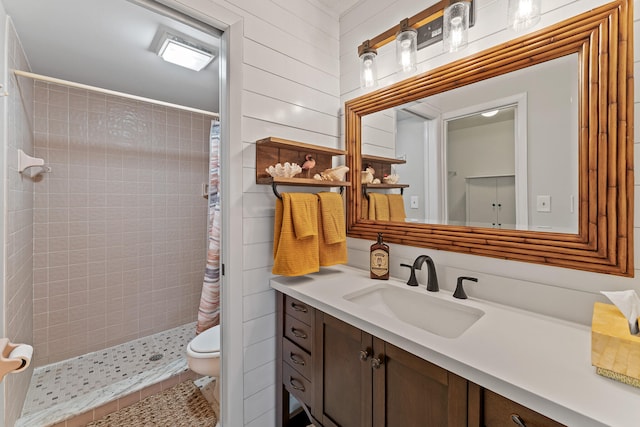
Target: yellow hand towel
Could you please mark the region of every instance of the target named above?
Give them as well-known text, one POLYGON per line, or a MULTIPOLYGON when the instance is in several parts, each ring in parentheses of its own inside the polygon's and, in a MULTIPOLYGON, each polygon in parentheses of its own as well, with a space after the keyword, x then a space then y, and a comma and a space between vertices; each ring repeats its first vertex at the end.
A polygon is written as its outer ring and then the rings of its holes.
POLYGON ((328 266, 338 264, 344 264, 348 261, 346 241, 346 232, 345 219, 342 196, 338 193, 326 192, 318 192, 319 204, 318 226, 319 236, 319 260, 321 266, 328 266))
POLYGON ((389 209, 390 217, 390 221, 397 221, 404 222, 406 217, 403 196, 400 194, 387 194, 389 209))
POLYGON ((272 270, 273 274, 289 276, 297 276, 319 271, 318 230, 318 210, 317 196, 313 194, 299 193, 282 193, 282 200, 277 200, 274 224, 274 262, 272 270))
POLYGON ((366 197, 364 197, 360 200, 362 200, 361 209, 361 215, 362 219, 369 219, 369 203, 366 197))
POLYGON ((389 205, 388 200, 385 194, 373 193, 369 193, 369 219, 385 221, 389 221, 389 205))
POLYGON ((324 240, 326 244, 332 244, 346 241, 346 233, 345 218, 343 206, 343 198, 339 193, 327 192, 321 192, 317 194, 319 201, 319 208, 321 220, 319 224, 319 232, 322 231, 324 240))

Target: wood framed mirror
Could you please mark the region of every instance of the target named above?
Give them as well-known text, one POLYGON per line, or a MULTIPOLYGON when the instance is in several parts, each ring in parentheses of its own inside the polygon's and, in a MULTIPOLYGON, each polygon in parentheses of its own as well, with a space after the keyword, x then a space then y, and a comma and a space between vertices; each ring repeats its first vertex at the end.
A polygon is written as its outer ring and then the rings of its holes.
POLYGON ((465 253, 633 277, 633 92, 633 21, 632 2, 625 0, 611 3, 554 25, 351 100, 345 103, 347 159, 352 184, 347 191, 347 230, 350 237, 373 240, 378 232, 383 232, 386 242, 465 253), (508 229, 487 226, 438 224, 368 219, 362 212, 369 187, 362 183, 361 175, 368 159, 380 160, 368 153, 362 154, 362 119, 366 116, 497 77, 510 78, 508 74, 571 55, 578 58, 575 80, 577 85, 576 143, 577 163, 576 232, 537 231, 522 225, 508 229))

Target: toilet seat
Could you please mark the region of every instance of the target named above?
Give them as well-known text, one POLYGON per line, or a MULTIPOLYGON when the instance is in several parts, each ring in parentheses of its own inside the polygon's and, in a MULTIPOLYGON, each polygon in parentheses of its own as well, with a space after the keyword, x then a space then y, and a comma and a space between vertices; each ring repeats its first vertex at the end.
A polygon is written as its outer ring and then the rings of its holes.
POLYGON ((203 356, 213 357, 220 353, 220 326, 217 325, 204 331, 195 337, 189 344, 188 349, 193 353, 199 354, 203 356))

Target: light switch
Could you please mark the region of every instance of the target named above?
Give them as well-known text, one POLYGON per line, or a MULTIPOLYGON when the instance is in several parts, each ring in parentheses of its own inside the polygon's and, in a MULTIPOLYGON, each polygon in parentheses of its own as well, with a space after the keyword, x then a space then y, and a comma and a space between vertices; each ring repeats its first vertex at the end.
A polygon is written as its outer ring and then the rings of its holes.
POLYGON ((540 212, 551 212, 550 197, 550 195, 538 195, 537 198, 537 211, 540 212))
POLYGON ((410 201, 410 208, 413 209, 418 209, 419 207, 418 196, 411 196, 410 201))

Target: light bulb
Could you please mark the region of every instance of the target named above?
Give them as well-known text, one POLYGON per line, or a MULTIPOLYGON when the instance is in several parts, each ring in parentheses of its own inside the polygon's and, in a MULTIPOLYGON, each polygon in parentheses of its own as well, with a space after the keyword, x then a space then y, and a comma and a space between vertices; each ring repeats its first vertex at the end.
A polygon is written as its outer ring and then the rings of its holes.
POLYGON ((415 29, 408 27, 404 27, 403 30, 398 33, 396 37, 396 55, 397 63, 401 72, 412 72, 416 70, 417 36, 417 32, 415 29))
POLYGON ((376 55, 375 51, 367 51, 361 55, 360 84, 361 88, 368 88, 376 86, 377 82, 377 76, 376 63, 375 61, 376 55))
POLYGON ((443 38, 444 40, 443 47, 445 51, 454 52, 464 48, 467 46, 469 19, 469 4, 467 1, 463 1, 452 4, 452 5, 445 9, 443 27, 443 38))
POLYGON ((518 31, 534 26, 540 20, 541 0, 509 0, 508 7, 508 25, 515 30, 518 31))

